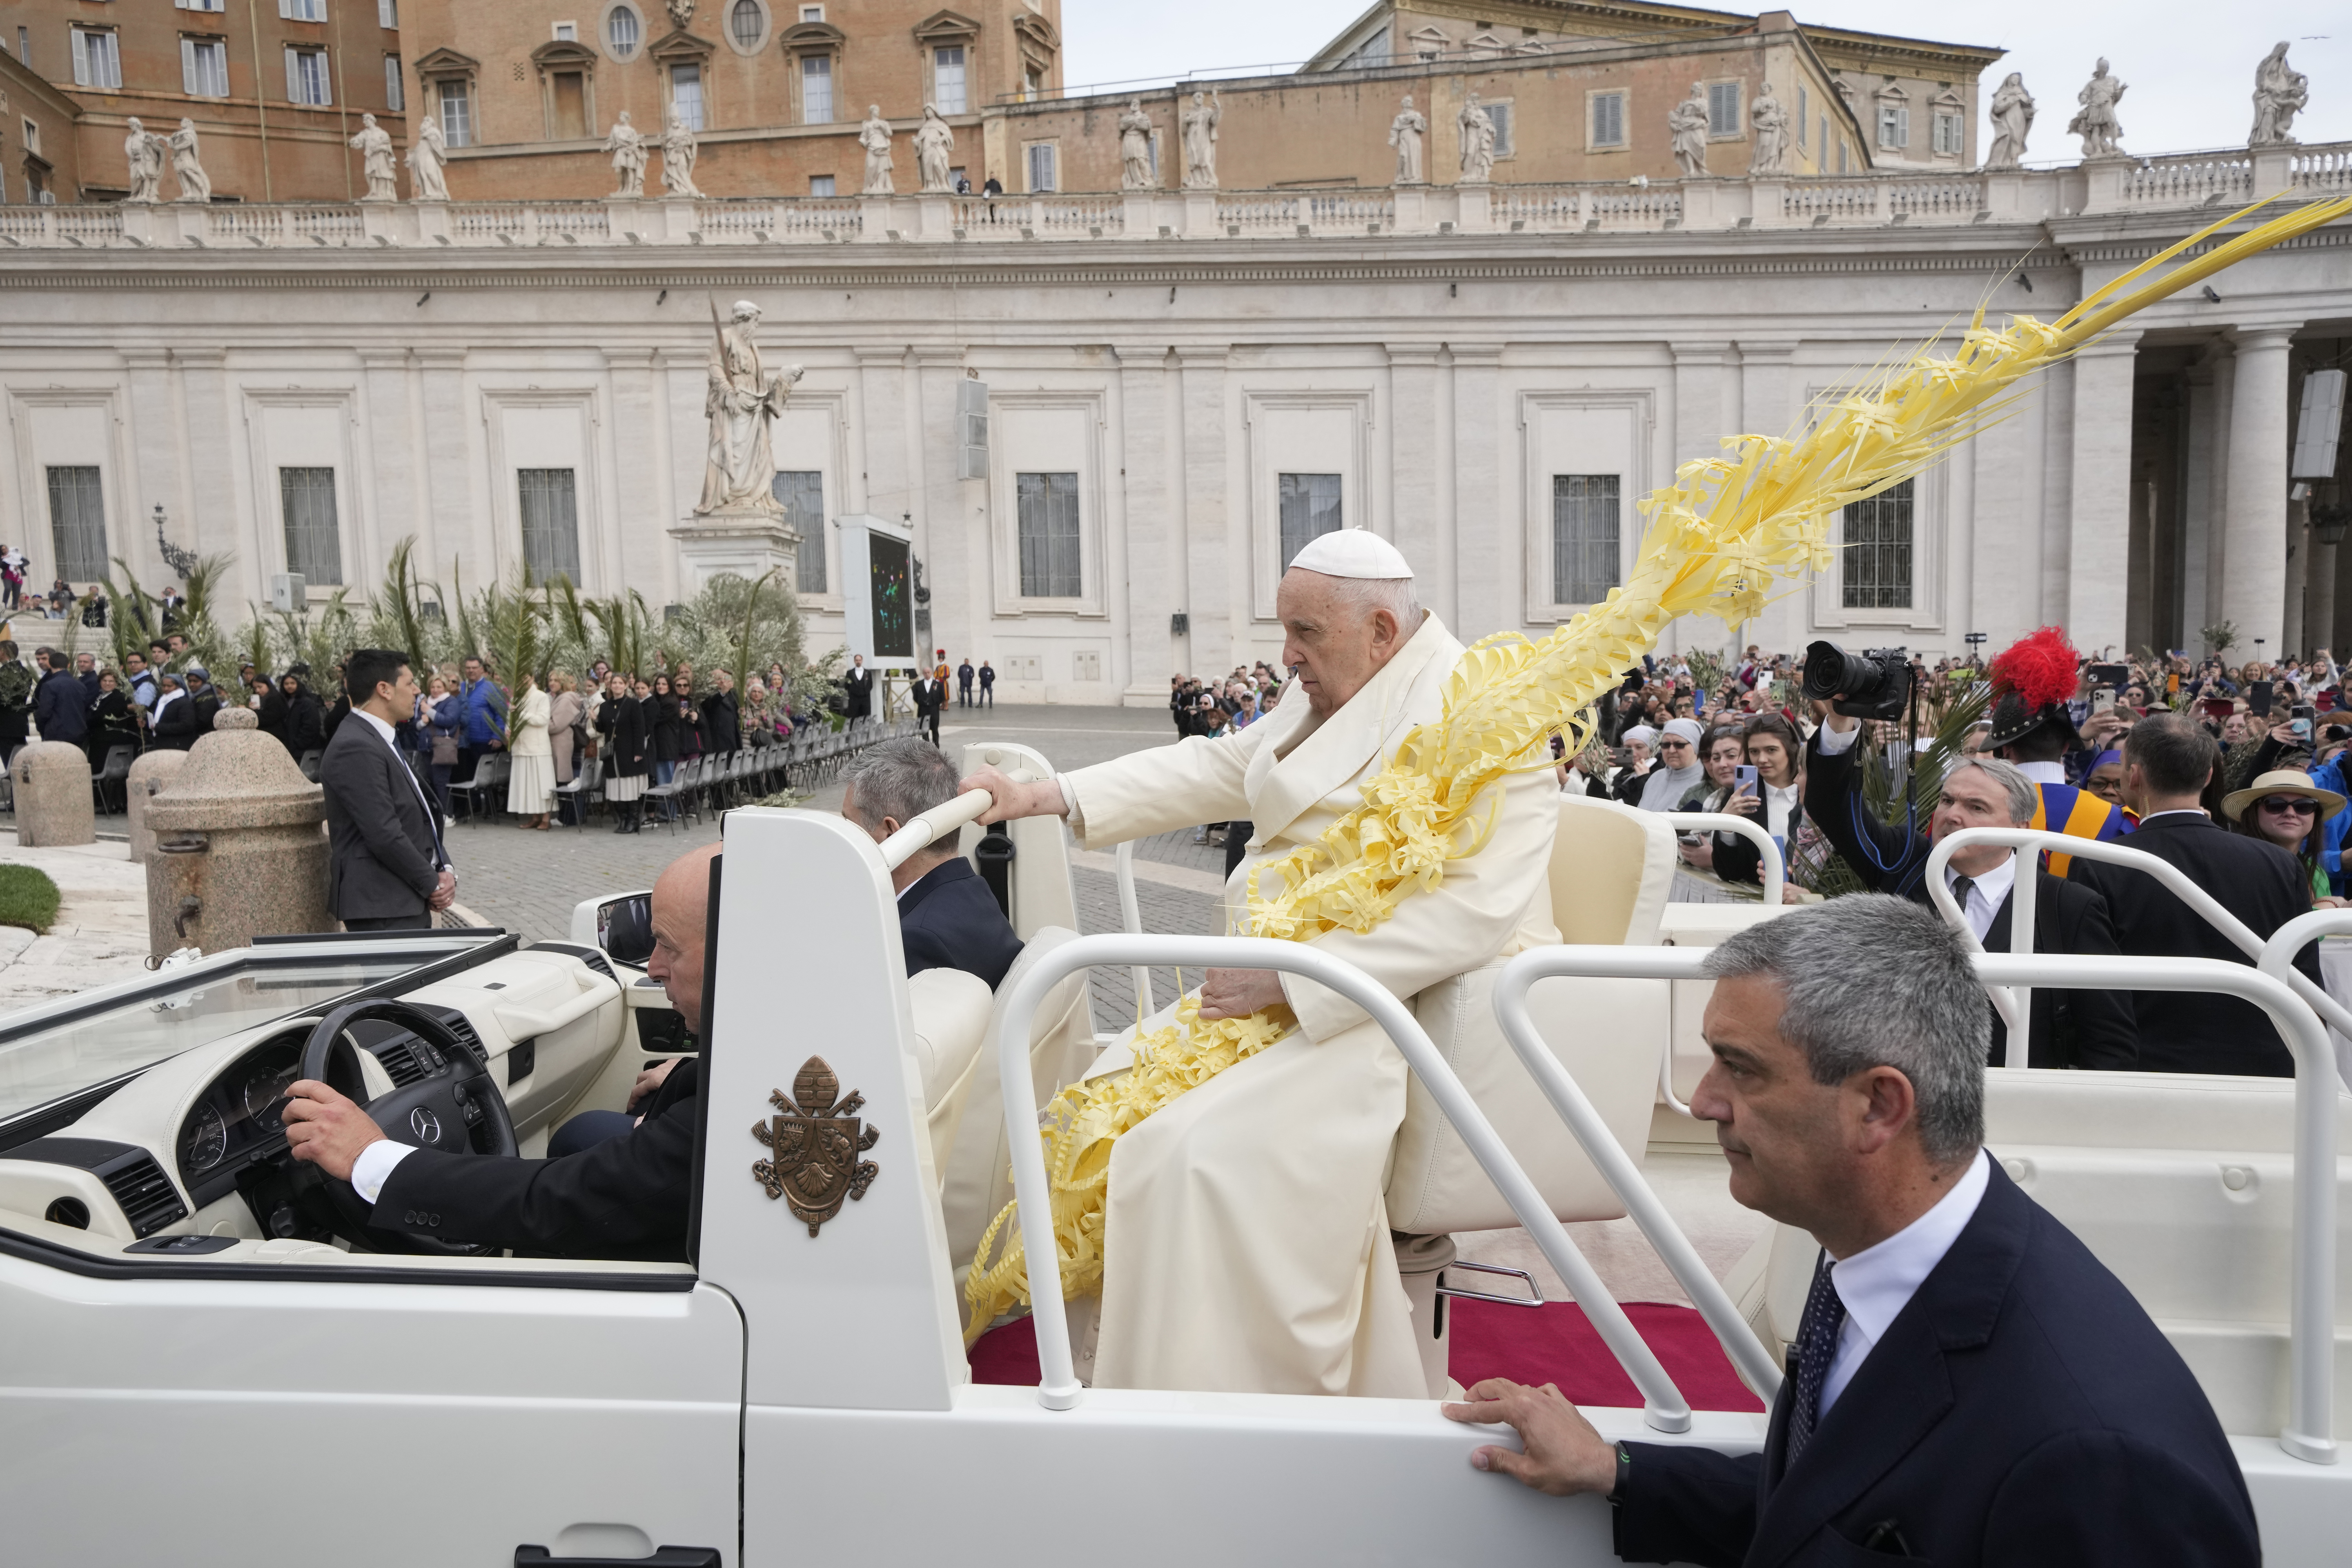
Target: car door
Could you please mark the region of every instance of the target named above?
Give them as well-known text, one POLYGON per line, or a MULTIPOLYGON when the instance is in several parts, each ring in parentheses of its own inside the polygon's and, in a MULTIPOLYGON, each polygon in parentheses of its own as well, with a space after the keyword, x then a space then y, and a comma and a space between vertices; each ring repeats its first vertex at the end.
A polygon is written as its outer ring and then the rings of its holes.
POLYGON ((10 1561, 252 1564, 508 1563, 527 1544, 566 1557, 639 1557, 663 1545, 718 1548, 719 1563, 736 1562, 744 1324, 731 1299, 677 1266, 396 1258, 355 1263, 335 1248, 294 1240, 241 1244, 228 1264, 192 1252, 111 1259, 0 1234, 0 1508, 10 1561))

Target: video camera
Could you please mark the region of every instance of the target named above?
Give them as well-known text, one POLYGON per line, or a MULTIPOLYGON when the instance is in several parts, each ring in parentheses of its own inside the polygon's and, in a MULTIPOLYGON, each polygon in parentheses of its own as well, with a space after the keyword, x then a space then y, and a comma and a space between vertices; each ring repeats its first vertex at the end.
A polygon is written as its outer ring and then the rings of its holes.
POLYGON ((1911 696, 1914 675, 1906 648, 1874 648, 1856 654, 1824 640, 1809 645, 1804 656, 1801 690, 1807 700, 1833 700, 1833 710, 1845 716, 1894 721, 1901 717, 1911 696))

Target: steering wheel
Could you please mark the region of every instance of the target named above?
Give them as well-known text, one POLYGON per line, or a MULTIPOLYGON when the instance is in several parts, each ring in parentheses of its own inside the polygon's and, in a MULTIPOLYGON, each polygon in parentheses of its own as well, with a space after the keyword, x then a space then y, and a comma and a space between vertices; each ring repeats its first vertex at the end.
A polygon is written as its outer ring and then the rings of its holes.
MULTIPOLYGON (((447 1153, 514 1157, 520 1150, 507 1103, 474 1051, 448 1024, 417 1006, 398 1000, 374 999, 346 1005, 320 1020, 305 1042, 298 1074, 303 1079, 325 1082, 357 1100, 365 1092, 357 1051, 347 1031, 356 1021, 373 1020, 397 1026, 415 1036, 414 1056, 425 1076, 365 1102, 362 1108, 391 1140, 447 1153)), ((375 1226, 370 1206, 346 1181, 334 1181, 306 1163, 295 1168, 314 1172, 345 1237, 377 1251, 474 1255, 498 1250, 483 1245, 446 1240, 375 1226)))

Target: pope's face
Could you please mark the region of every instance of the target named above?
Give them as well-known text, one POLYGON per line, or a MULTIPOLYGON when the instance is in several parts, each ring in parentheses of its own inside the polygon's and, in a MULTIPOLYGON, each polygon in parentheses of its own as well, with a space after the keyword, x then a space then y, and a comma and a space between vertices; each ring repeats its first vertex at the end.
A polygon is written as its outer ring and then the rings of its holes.
POLYGON ((1368 611, 1353 599, 1349 582, 1295 567, 1285 574, 1277 589, 1276 612, 1286 632, 1283 661, 1296 670, 1311 710, 1319 717, 1333 713, 1361 689, 1403 643, 1409 634, 1386 609, 1368 611))

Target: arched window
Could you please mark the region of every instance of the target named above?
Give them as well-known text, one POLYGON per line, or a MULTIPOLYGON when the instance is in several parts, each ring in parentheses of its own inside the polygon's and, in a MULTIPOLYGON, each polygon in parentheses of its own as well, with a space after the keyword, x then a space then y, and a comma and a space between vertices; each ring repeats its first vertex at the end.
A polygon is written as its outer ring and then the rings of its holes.
POLYGON ((612 52, 617 57, 625 58, 634 54, 640 41, 640 22, 635 13, 625 7, 616 7, 609 14, 606 24, 607 39, 612 52))
POLYGON ((730 13, 730 26, 736 44, 746 50, 756 47, 761 40, 765 26, 765 17, 757 0, 736 0, 730 13))

